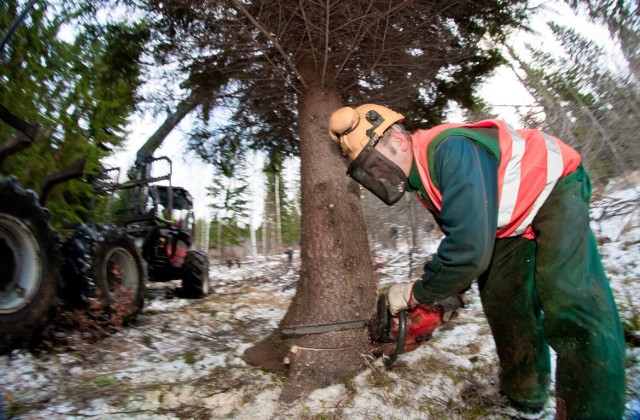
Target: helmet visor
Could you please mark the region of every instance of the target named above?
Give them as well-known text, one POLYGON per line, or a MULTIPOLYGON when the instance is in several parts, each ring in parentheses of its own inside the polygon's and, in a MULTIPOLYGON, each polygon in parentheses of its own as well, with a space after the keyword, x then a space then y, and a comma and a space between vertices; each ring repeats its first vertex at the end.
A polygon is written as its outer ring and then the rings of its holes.
POLYGON ((393 162, 374 148, 372 144, 378 143, 372 140, 362 151, 350 165, 346 174, 349 176, 389 206, 395 204, 402 196, 406 190, 407 178, 403 171, 393 162))

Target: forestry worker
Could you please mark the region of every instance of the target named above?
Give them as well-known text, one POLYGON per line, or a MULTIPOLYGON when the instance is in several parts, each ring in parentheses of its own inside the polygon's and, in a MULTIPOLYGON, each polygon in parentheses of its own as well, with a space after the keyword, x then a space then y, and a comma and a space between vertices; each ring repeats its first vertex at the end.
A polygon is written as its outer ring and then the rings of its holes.
POLYGON ((387 293, 392 314, 419 305, 430 305, 466 289, 477 278, 483 309, 492 330, 501 367, 500 380, 501 391, 520 412, 534 413, 542 411, 548 399, 551 367, 549 345, 557 354, 556 385, 556 418, 589 419, 621 419, 624 411, 625 382, 624 371, 625 344, 619 316, 589 223, 590 180, 576 151, 555 137, 534 129, 514 130, 501 120, 486 120, 471 124, 444 124, 410 134, 403 127, 401 114, 380 105, 366 104, 356 108, 344 107, 331 114, 328 132, 350 161, 347 174, 389 206, 396 203, 406 190, 413 191, 435 218, 445 236, 432 259, 424 265, 424 273, 418 281, 393 285, 387 293))

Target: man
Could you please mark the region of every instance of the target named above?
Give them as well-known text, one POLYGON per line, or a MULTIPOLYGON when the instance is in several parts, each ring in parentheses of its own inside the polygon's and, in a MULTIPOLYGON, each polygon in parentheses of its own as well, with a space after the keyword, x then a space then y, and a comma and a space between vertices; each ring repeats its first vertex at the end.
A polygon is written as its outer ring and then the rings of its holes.
POLYGON ((292 247, 288 247, 285 253, 287 255, 288 261, 289 266, 292 262, 293 252, 294 252, 292 247))
POLYGON ((347 174, 390 206, 398 201, 405 190, 414 191, 436 219, 445 235, 435 256, 425 264, 423 277, 415 282, 393 285, 387 293, 392 313, 420 305, 432 305, 467 288, 477 277, 482 304, 493 334, 501 366, 501 390, 518 410, 535 413, 542 410, 548 398, 550 379, 550 345, 557 353, 556 386, 557 418, 588 419, 621 419, 624 411, 624 340, 620 320, 589 223, 590 182, 577 152, 556 138, 537 130, 513 130, 501 120, 489 120, 470 125, 445 124, 410 134, 400 124, 404 119, 402 115, 382 106, 367 104, 357 108, 345 107, 333 112, 329 124, 329 134, 351 161, 347 174))

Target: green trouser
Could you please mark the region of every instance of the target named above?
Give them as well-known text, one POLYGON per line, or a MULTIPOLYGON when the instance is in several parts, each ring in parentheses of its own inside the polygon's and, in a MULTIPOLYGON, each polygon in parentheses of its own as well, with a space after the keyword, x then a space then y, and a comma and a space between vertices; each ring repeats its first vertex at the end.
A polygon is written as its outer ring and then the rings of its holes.
POLYGON ((581 165, 577 170, 560 180, 531 224, 537 237, 535 241, 516 237, 497 240, 490 267, 478 281, 483 307, 493 334, 501 366, 501 391, 520 405, 531 407, 541 406, 547 401, 550 378, 549 344, 557 353, 556 388, 559 416, 566 408, 566 417, 572 419, 621 419, 624 412, 625 384, 624 371, 625 343, 617 309, 601 262, 594 236, 589 225, 588 209, 591 190, 590 179, 581 165))

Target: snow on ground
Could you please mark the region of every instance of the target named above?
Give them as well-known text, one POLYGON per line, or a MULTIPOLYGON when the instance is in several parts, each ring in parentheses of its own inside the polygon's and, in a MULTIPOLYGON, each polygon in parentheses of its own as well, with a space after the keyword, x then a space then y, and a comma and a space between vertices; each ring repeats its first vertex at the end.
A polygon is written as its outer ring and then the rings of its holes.
MULTIPOLYGON (((467 306, 454 321, 437 331, 428 344, 402 356, 393 369, 387 370, 380 360, 372 362, 369 368, 345 383, 318 390, 294 407, 282 407, 277 403, 283 380, 275 374, 248 367, 240 358, 245 349, 268 334, 277 326, 294 294, 299 271, 298 257, 290 267, 284 255, 244 263, 240 266, 212 265, 210 274, 212 290, 209 296, 200 300, 184 300, 173 297, 176 284, 151 284, 145 309, 135 324, 99 340, 87 340, 77 337, 50 350, 33 352, 18 350, 0 357, 0 418, 49 419, 107 418, 166 419, 200 418, 205 419, 277 419, 281 418, 382 419, 507 419, 511 413, 498 392, 498 365, 490 330, 484 318, 475 286, 467 294, 467 306)), ((640 333, 640 309, 637 304, 640 293, 640 220, 636 206, 632 211, 593 224, 602 245, 603 260, 624 319, 636 335, 640 333)), ((375 249, 382 284, 408 280, 408 250, 375 249)), ((627 349, 628 397, 626 419, 640 419, 640 347, 627 349)), ((437 242, 432 241, 421 246, 414 261, 420 261, 436 250, 437 242)), ((544 419, 554 419, 555 409, 552 399, 545 409, 544 419)), ((597 220, 602 210, 595 209, 593 217, 597 220)), ((597 202, 612 204, 607 197, 597 202)), ((627 196, 616 196, 617 202, 627 196)))

